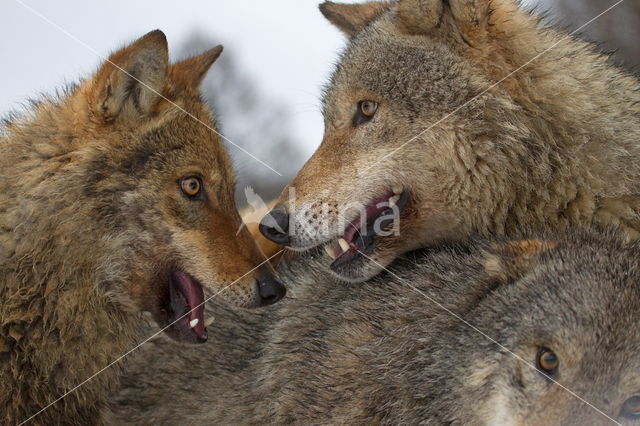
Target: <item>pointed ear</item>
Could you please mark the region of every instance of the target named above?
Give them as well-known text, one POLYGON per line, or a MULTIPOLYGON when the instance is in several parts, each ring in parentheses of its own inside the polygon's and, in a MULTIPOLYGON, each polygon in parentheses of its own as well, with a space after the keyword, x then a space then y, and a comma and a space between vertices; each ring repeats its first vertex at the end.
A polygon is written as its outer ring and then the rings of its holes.
POLYGON ((168 62, 168 51, 166 37, 161 31, 157 30, 151 32, 124 48, 111 55, 95 75, 92 80, 89 95, 89 102, 92 115, 104 123, 110 123, 117 119, 136 119, 149 114, 160 97, 166 81, 168 62))
POLYGON ((389 9, 391 3, 386 1, 375 1, 359 4, 340 4, 329 1, 324 1, 319 7, 322 14, 334 25, 349 37, 353 37, 365 27, 369 23, 385 11, 389 9))
POLYGON ((533 239, 529 240, 524 240, 495 243, 484 250, 484 266, 489 276, 505 282, 519 279, 533 268, 537 263, 542 254, 555 248, 557 244, 551 241, 533 239))
MULTIPOLYGON (((444 13, 446 13, 445 4, 445 0, 400 0, 398 8, 398 23, 407 33, 416 35, 427 34, 440 24, 444 13)), ((489 4, 491 0, 449 0, 447 3, 451 14, 462 32, 467 36, 471 32, 486 28, 489 16, 489 4)))
POLYGON ((491 13, 490 5, 493 0, 451 0, 450 5, 452 13, 459 26, 460 31, 467 37, 467 40, 472 40, 480 36, 482 37, 486 31, 489 24, 489 20, 491 13))
POLYGON ((422 34, 427 34, 435 28, 441 21, 443 13, 443 0, 400 0, 398 7, 398 24, 406 33, 419 35, 422 34))
POLYGON ((199 55, 186 59, 174 64, 170 68, 170 72, 172 80, 181 87, 185 87, 198 88, 212 65, 219 57, 223 50, 223 46, 219 45, 199 55))

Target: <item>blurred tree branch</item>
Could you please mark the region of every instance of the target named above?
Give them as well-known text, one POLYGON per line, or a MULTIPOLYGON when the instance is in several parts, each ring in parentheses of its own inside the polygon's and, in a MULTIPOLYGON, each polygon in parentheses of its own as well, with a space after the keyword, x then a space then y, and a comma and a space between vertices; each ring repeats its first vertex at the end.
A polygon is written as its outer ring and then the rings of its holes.
MULTIPOLYGON (((222 134, 283 174, 282 178, 232 145, 226 144, 234 163, 238 183, 236 198, 239 208, 247 204, 244 194, 244 188, 249 185, 265 200, 275 199, 287 183, 293 178, 304 162, 302 151, 296 143, 289 121, 290 114, 282 100, 268 98, 259 89, 249 73, 239 69, 234 60, 233 48, 227 48, 212 68, 202 85, 202 89, 205 100, 214 109, 222 134)), ((190 56, 210 48, 220 42, 196 32, 191 35, 179 51, 182 57, 190 56)))
MULTIPOLYGON (((640 68, 640 0, 624 0, 623 2, 584 28, 581 32, 586 39, 600 43, 604 51, 615 52, 613 60, 630 70, 637 72, 640 68)), ((616 0, 540 0, 543 6, 551 11, 553 17, 575 29, 583 25, 616 3, 616 0)))

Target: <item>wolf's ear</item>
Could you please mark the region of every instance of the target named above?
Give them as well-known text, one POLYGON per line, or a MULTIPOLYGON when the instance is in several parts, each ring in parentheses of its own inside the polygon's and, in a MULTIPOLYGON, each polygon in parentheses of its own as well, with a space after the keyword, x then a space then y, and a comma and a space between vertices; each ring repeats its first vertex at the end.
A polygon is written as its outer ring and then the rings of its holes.
POLYGON ((489 4, 491 0, 400 0, 398 7, 398 15, 399 25, 408 33, 418 35, 427 34, 440 24, 445 12, 445 3, 447 4, 451 14, 462 32, 467 35, 474 31, 482 30, 486 27, 490 13, 489 12, 489 4))
POLYGON ((485 249, 483 255, 484 267, 488 275, 503 282, 519 279, 534 267, 542 254, 551 250, 556 247, 556 243, 551 241, 546 240, 530 239, 495 243, 485 249))
POLYGON ((181 61, 170 66, 170 73, 172 81, 184 88, 187 87, 198 88, 212 65, 219 57, 223 50, 223 46, 219 45, 201 54, 181 61))
POLYGON ((398 7, 398 25, 408 33, 417 35, 427 34, 439 24, 443 14, 443 0, 400 0, 398 7))
POLYGON ((104 123, 109 123, 118 118, 126 118, 135 119, 150 113, 160 97, 166 81, 168 64, 168 50, 166 37, 161 31, 156 30, 147 34, 126 47, 112 54, 97 72, 92 80, 89 95, 89 104, 92 115, 104 123))
POLYGON ((340 4, 329 1, 326 1, 319 6, 322 15, 349 37, 353 37, 369 23, 390 7, 391 3, 386 1, 372 1, 360 4, 340 4))

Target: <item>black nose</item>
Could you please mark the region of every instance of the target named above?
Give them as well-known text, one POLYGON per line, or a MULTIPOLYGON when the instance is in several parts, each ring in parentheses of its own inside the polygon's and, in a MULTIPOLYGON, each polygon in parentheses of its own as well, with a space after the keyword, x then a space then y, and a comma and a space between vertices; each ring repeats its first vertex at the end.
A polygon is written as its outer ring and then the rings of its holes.
POLYGON ((276 208, 264 216, 259 226, 260 232, 268 239, 278 244, 285 246, 290 245, 290 237, 288 232, 289 228, 289 215, 281 208, 276 208))
POLYGON ((286 289, 283 284, 282 284, 273 277, 268 275, 267 277, 257 282, 257 292, 259 299, 259 306, 266 306, 271 305, 277 302, 283 298, 286 294, 286 289))

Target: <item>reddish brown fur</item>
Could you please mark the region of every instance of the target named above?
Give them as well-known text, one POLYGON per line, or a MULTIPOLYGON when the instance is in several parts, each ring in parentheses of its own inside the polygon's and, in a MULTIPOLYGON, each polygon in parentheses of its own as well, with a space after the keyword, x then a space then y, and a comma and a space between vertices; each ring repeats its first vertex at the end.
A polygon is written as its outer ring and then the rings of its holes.
MULTIPOLYGON (((160 303, 167 291, 169 276, 174 269, 186 272, 200 283, 209 297, 223 291, 220 297, 242 306, 256 306, 255 281, 273 273, 260 251, 246 230, 236 237, 241 221, 235 208, 233 171, 209 110, 199 97, 199 82, 221 51, 221 46, 175 65, 168 65, 166 38, 157 30, 111 56, 95 75, 58 100, 43 100, 27 116, 7 122, 0 136, 0 251, 0 409, 3 425, 22 422, 141 342, 142 311, 150 311, 162 327, 168 322, 166 309, 160 303), (191 200, 181 192, 178 179, 194 175, 201 177, 204 188, 202 200, 191 200)), ((96 424, 103 401, 117 382, 118 365, 109 368, 34 418, 36 424, 96 424)))

